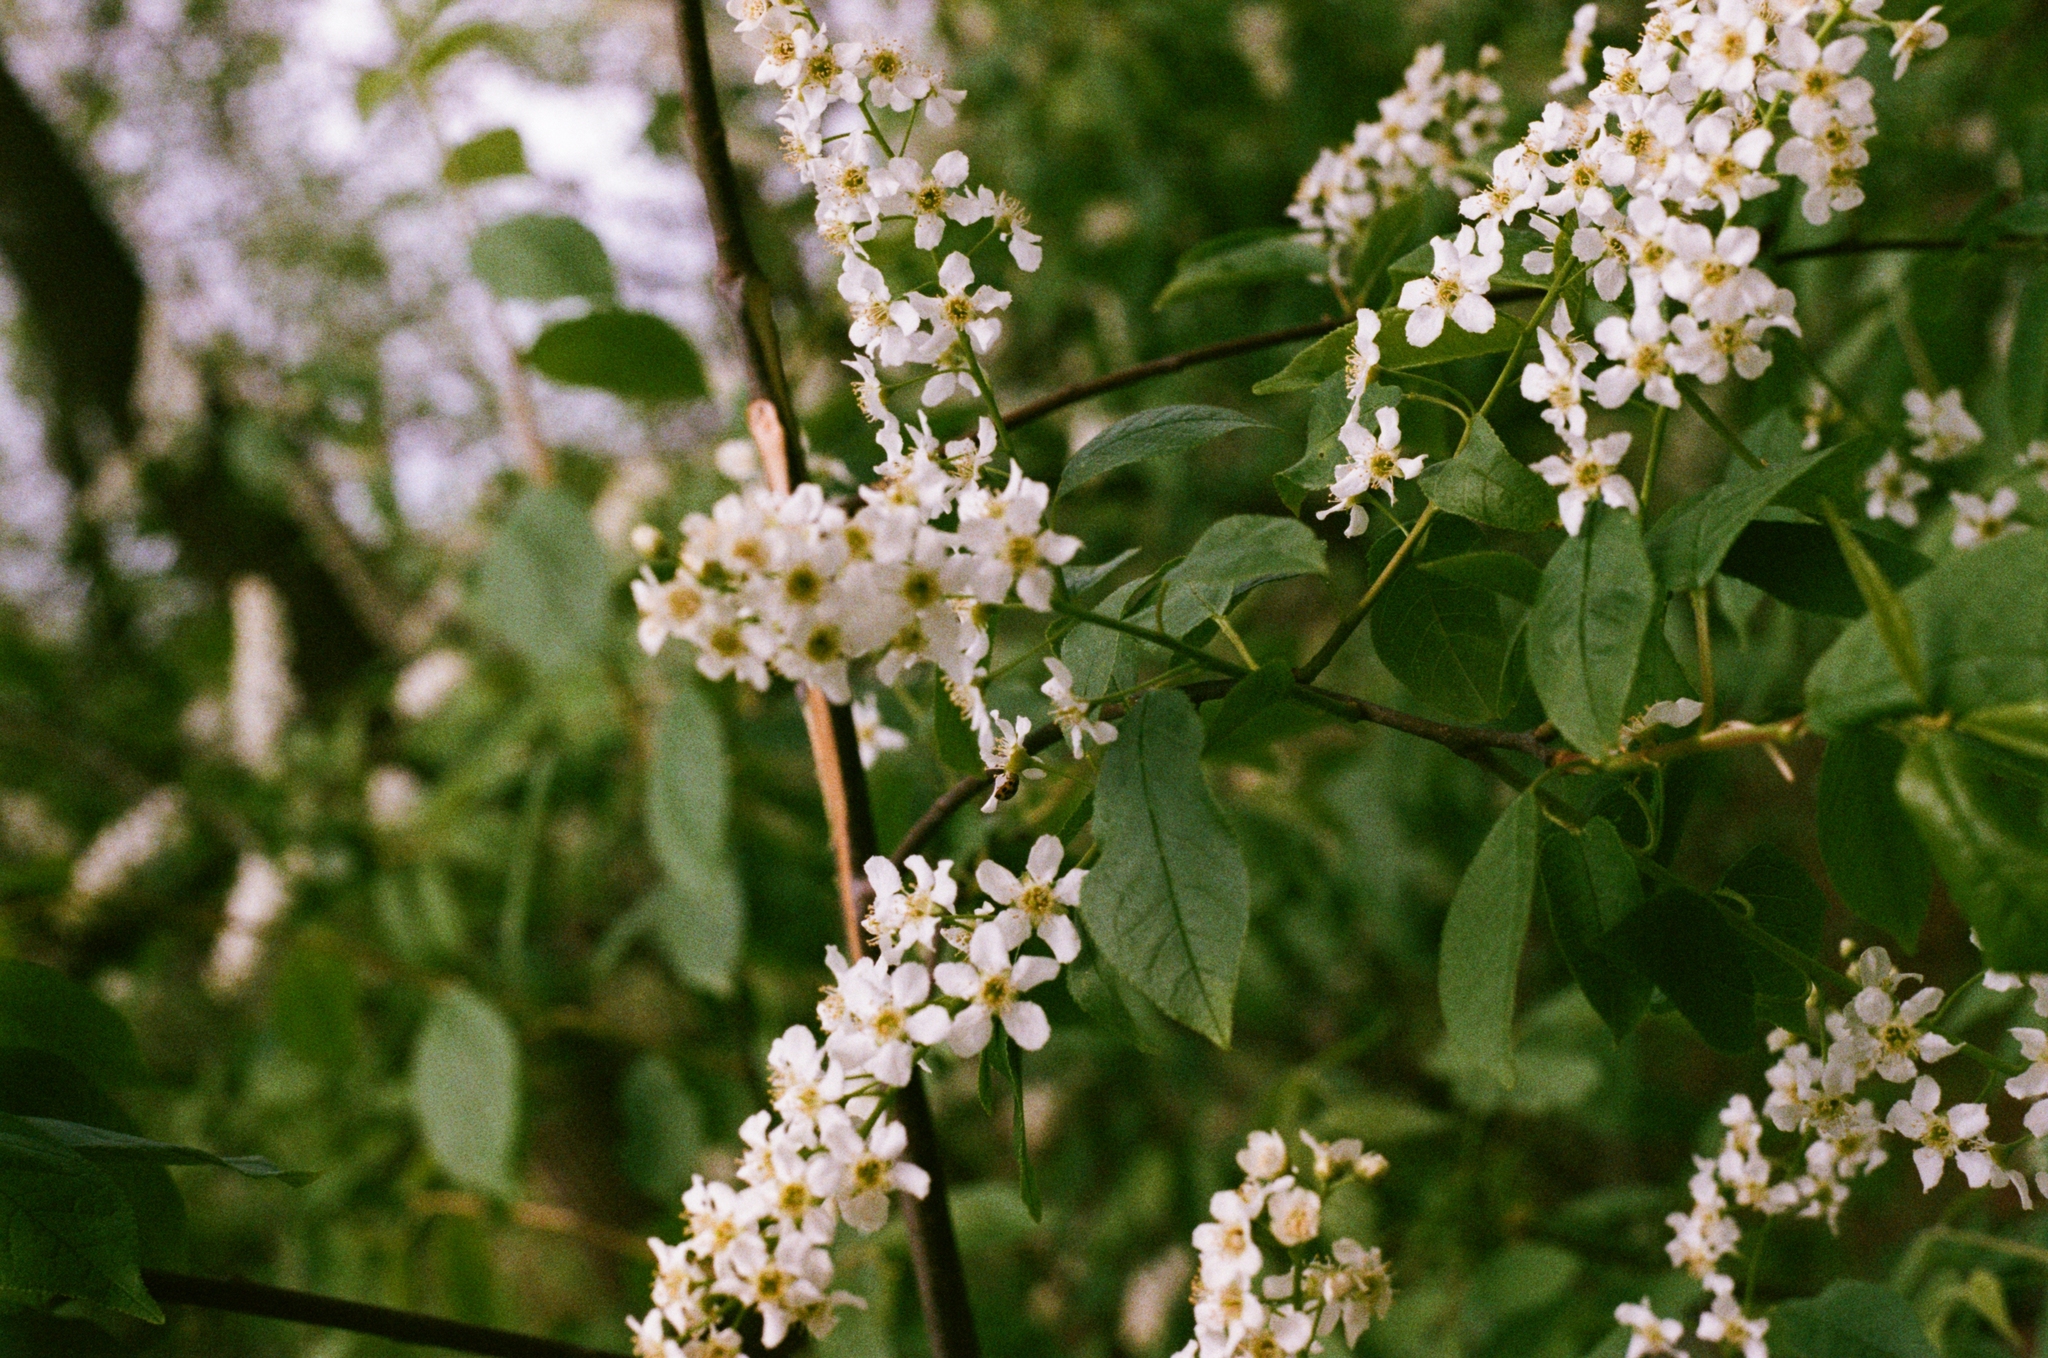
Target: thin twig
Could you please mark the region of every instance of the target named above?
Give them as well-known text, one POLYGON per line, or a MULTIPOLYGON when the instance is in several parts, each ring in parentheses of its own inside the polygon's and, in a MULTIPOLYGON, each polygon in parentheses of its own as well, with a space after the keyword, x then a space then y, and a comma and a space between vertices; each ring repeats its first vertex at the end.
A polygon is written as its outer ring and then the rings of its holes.
MULTIPOLYGON (((740 193, 717 99, 702 0, 676 0, 684 82, 682 109, 717 248, 716 290, 740 329, 758 401, 749 411, 749 423, 772 483, 785 490, 808 479, 800 428, 783 365, 770 288, 747 238, 740 193)), ((908 1138, 907 1156, 931 1176, 924 1198, 898 1194, 932 1358, 978 1358, 979 1348, 964 1270, 950 1214, 941 1146, 921 1080, 914 1071, 895 1106, 908 1138)), ((850 708, 830 704, 814 689, 805 693, 806 721, 831 832, 847 953, 858 959, 866 950, 862 928, 866 885, 856 870, 877 851, 877 838, 850 708)))
POLYGON ((207 1278, 147 1268, 142 1277, 151 1294, 162 1304, 188 1306, 347 1331, 405 1343, 492 1358, 617 1358, 616 1353, 551 1339, 247 1281, 207 1278))
POLYGON ((1342 318, 1324 318, 1317 321, 1211 345, 1155 359, 1056 391, 1019 407, 1004 415, 1005 424, 1013 430, 1065 407, 1153 377, 1298 340, 1319 337, 1348 322, 1342 318))

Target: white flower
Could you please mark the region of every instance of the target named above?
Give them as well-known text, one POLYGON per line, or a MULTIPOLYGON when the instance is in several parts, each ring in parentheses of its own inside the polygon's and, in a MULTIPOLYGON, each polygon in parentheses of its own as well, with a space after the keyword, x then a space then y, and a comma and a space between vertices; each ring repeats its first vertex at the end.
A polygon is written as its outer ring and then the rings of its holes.
POLYGON ((1968 453, 1983 441, 1984 432, 1964 406, 1960 391, 1951 387, 1933 398, 1920 389, 1909 390, 1903 397, 1907 431, 1918 441, 1910 450, 1914 457, 1931 462, 1946 461, 1968 453))
POLYGON ((948 255, 938 272, 942 295, 936 297, 923 293, 911 293, 906 300, 919 316, 930 322, 934 331, 926 352, 935 356, 951 346, 957 334, 966 333, 976 352, 987 353, 1001 333, 1001 322, 992 314, 1009 306, 1011 294, 986 284, 970 292, 976 278, 967 255, 956 251, 948 255))
POLYGON ((1344 535, 1351 538, 1363 532, 1371 518, 1362 498, 1374 489, 1385 492, 1391 501, 1395 494, 1395 480, 1413 479, 1426 464, 1426 456, 1400 457, 1402 436, 1397 408, 1381 407, 1376 412, 1379 435, 1369 435, 1359 421, 1359 408, 1355 405, 1337 435, 1348 456, 1331 485, 1332 506, 1318 513, 1319 519, 1341 512, 1349 513, 1344 535))
POLYGON ((1274 1238, 1285 1247, 1292 1248, 1312 1241, 1320 1232, 1321 1196, 1312 1190, 1298 1185, 1278 1190, 1267 1197, 1265 1208, 1274 1238))
POLYGON ((1645 399, 1673 410, 1682 402, 1671 370, 1669 332, 1659 305, 1639 305, 1630 317, 1608 316, 1595 325, 1594 339, 1614 365, 1600 371, 1594 382, 1595 398, 1604 409, 1615 409, 1625 403, 1641 387, 1645 399))
POLYGON ((1581 6, 1575 11, 1571 30, 1567 37, 1562 56, 1563 73, 1551 81, 1548 87, 1550 93, 1555 94, 1584 85, 1588 79, 1584 61, 1591 51, 1591 36, 1598 19, 1598 5, 1589 3, 1581 6))
POLYGON ((1641 1303, 1623 1303, 1616 1308, 1614 1315, 1616 1321, 1631 1331, 1625 1358, 1653 1358, 1658 1355, 1669 1355, 1678 1353, 1677 1345, 1685 1336, 1685 1327, 1680 1320, 1659 1317, 1650 1307, 1646 1296, 1641 1303))
POLYGON ((1412 347, 1426 348, 1437 340, 1448 318, 1470 333, 1487 333, 1495 323, 1495 311, 1486 296, 1492 276, 1502 267, 1502 240, 1499 225, 1488 219, 1477 227, 1463 226, 1454 238, 1437 237, 1430 242, 1436 260, 1430 275, 1406 282, 1399 298, 1399 307, 1410 312, 1404 336, 1412 347))
POLYGON ((1017 267, 1027 273, 1037 271, 1042 262, 1041 236, 1028 229, 1029 215, 1024 206, 1006 192, 993 191, 984 186, 976 190, 977 209, 983 219, 988 220, 999 238, 1005 242, 1017 267))
POLYGON ((1579 534, 1587 506, 1597 497, 1613 508, 1635 511, 1639 506, 1631 483, 1614 469, 1626 454, 1632 436, 1624 431, 1589 442, 1581 436, 1566 432, 1564 439, 1569 457, 1554 454, 1532 465, 1532 469, 1553 486, 1563 487, 1558 497, 1560 519, 1571 536, 1579 534))
POLYGON ((921 1200, 929 1192, 930 1177, 922 1167, 901 1160, 909 1141, 903 1124, 885 1115, 880 1117, 864 1139, 844 1109, 832 1108, 821 1125, 820 1140, 840 1170, 834 1197, 841 1216, 863 1234, 871 1234, 887 1223, 889 1193, 899 1191, 921 1200))
POLYGON ((1210 1206, 1212 1221, 1196 1227, 1192 1240, 1200 1256, 1200 1277, 1210 1287, 1219 1287, 1233 1281, 1248 1282, 1257 1276, 1262 1266, 1262 1255, 1253 1238, 1252 1224, 1258 1208, 1248 1204, 1238 1193, 1220 1191, 1212 1195, 1210 1206))
POLYGON ((1022 781, 1033 781, 1045 778, 1045 771, 1034 766, 1026 741, 1032 727, 1029 718, 1020 716, 1013 724, 991 709, 987 723, 978 730, 980 750, 985 770, 994 777, 991 792, 982 809, 984 813, 992 813, 1019 790, 1022 781))
POLYGON ((1072 687, 1073 677, 1067 666, 1057 658, 1047 657, 1045 661, 1050 677, 1039 689, 1048 700, 1054 722, 1068 738, 1073 755, 1077 759, 1082 757, 1084 738, 1094 740, 1099 746, 1113 743, 1118 737, 1117 728, 1109 722, 1091 719, 1089 703, 1076 697, 1072 687))
POLYGON ((1888 21, 1895 39, 1889 53, 1895 60, 1894 79, 1902 79, 1913 56, 1920 51, 1937 49, 1946 42, 1948 35, 1946 26, 1936 21, 1935 17, 1942 9, 1942 5, 1935 5, 1926 10, 1919 18, 1908 21, 1888 21))
POLYGON ((1699 1339, 1742 1350, 1743 1358, 1768 1358, 1769 1351, 1764 1339, 1770 1324, 1769 1320, 1747 1316, 1732 1296, 1733 1280, 1723 1274, 1715 1273, 1703 1280, 1715 1297, 1711 1307, 1697 1319, 1695 1328, 1699 1339))
POLYGON ((863 768, 871 768, 882 753, 898 751, 908 747, 909 739, 904 733, 888 726, 882 720, 877 696, 870 694, 856 699, 852 707, 859 757, 863 768))
POLYGON ((1890 450, 1866 472, 1862 485, 1870 493, 1866 502, 1866 516, 1872 519, 1888 518, 1903 527, 1910 528, 1917 524, 1919 516, 1916 500, 1932 483, 1927 477, 1905 465, 1895 451, 1890 450))
POLYGON ((853 1073, 866 1073, 887 1086, 902 1088, 912 1077, 915 1048, 933 1045, 946 1036, 950 1021, 943 1007, 927 1003, 933 977, 921 963, 907 962, 892 967, 870 956, 853 964, 841 978, 839 988, 848 1023, 828 1039, 825 1048, 853 1073))
POLYGON ((1019 600, 1036 612, 1050 609, 1054 582, 1051 568, 1069 562, 1081 546, 1080 539, 1043 528, 1040 523, 1051 497, 1047 485, 1023 476, 1017 463, 1012 463, 1011 478, 1002 492, 988 499, 977 514, 963 508, 958 532, 961 543, 977 557, 972 578, 974 596, 989 604, 1003 601, 1013 587, 1019 600))
POLYGON ((733 1296, 760 1313, 763 1323, 762 1344, 769 1348, 778 1347, 792 1323, 808 1308, 826 1300, 833 1272, 829 1254, 800 1233, 781 1237, 772 1253, 760 1237, 742 1237, 723 1256, 729 1268, 712 1287, 733 1296))
POLYGON ((1767 46, 1768 26, 1748 0, 1721 0, 1710 8, 1704 5, 1693 31, 1684 66, 1703 89, 1714 89, 1730 95, 1748 92, 1757 76, 1757 59, 1767 46))
POLYGON ((2039 468, 2038 482, 2044 490, 2048 490, 2048 439, 2038 439, 2031 442, 2015 459, 2017 464, 2023 468, 2039 468))
POLYGON ((1276 1179, 1286 1172, 1290 1160, 1284 1139, 1275 1131, 1261 1130, 1249 1133, 1246 1148, 1236 1153, 1235 1161, 1241 1171, 1251 1179, 1261 1181, 1276 1179))
POLYGON ((1020 996, 1058 974, 1059 964, 1050 958, 1028 955, 1011 960, 1010 951, 1024 940, 1018 924, 993 921, 976 926, 967 950, 969 961, 940 963, 933 975, 943 993, 970 1002, 954 1019, 945 1043, 955 1055, 966 1057, 980 1052, 990 1039, 993 1023, 999 1021, 1010 1038, 1026 1051, 1039 1051, 1050 1037, 1049 1023, 1042 1007, 1020 996))
POLYGON ((952 874, 953 860, 941 860, 935 868, 919 854, 905 860, 916 885, 906 891, 901 874, 891 860, 879 855, 869 858, 863 869, 875 896, 864 924, 880 949, 902 949, 933 946, 940 918, 953 912, 959 884, 952 874))
POLYGON ((2035 1101, 2025 1115, 2025 1124, 2029 1133, 2037 1137, 2048 1135, 2048 1033, 2032 1028, 2015 1028, 2010 1030, 2012 1036, 2019 1042, 2023 1057, 2031 1064, 2024 1072, 2009 1079, 2005 1085, 2006 1092, 2013 1098, 2035 1101))
POLYGON ((941 241, 947 219, 965 225, 982 219, 987 209, 974 194, 954 192, 966 181, 970 169, 967 156, 956 149, 941 156, 928 173, 915 161, 904 157, 889 162, 888 174, 895 191, 880 199, 883 212, 911 216, 914 221, 914 242, 919 249, 935 250, 941 241))
POLYGON ((1971 1145, 1988 1130, 1989 1118, 1985 1104, 1953 1104, 1945 1114, 1938 1110, 1942 1091, 1931 1077, 1921 1076, 1915 1083, 1910 1099, 1895 1102, 1887 1117, 1887 1124, 1896 1132, 1921 1144, 1912 1156, 1925 1190, 1931 1190, 1942 1178, 1948 1159, 1975 1148, 1971 1145))
POLYGON ((1541 417, 1561 434, 1584 434, 1587 415, 1582 400, 1585 367, 1596 353, 1591 346, 1572 338, 1570 319, 1566 307, 1561 303, 1555 308, 1550 327, 1537 329, 1541 359, 1526 366, 1521 374, 1520 389, 1524 399, 1545 407, 1541 417))
POLYGON ((1945 995, 1941 988, 1924 987, 1900 1003, 1885 989, 1873 986, 1859 991, 1850 1004, 1851 1022, 1846 1023, 1842 1033, 1855 1060, 1893 1083, 1906 1083, 1918 1076, 1917 1062, 1939 1062, 1960 1049, 1938 1034, 1920 1032, 1920 1025, 1937 1011, 1945 995))
POLYGON ((667 1336, 663 1314, 659 1308, 650 1310, 644 1318, 626 1317, 626 1323, 632 1335, 635 1358, 682 1358, 682 1349, 676 1340, 667 1336))
POLYGON ((1345 1330, 1347 1343, 1355 1347, 1359 1337, 1375 1319, 1384 1319, 1393 1301, 1392 1285, 1378 1248, 1366 1249, 1353 1239, 1340 1238, 1332 1245, 1333 1266, 1322 1272, 1320 1292, 1326 1304, 1319 1329, 1325 1334, 1335 1329, 1340 1320, 1345 1330))
POLYGON ((849 330, 850 342, 886 367, 898 367, 912 357, 912 337, 922 328, 918 311, 909 299, 895 297, 881 271, 864 259, 847 258, 837 283, 838 292, 848 304, 853 317, 849 330))
POLYGON ((1345 368, 1347 393, 1355 404, 1377 373, 1381 352, 1376 341, 1382 325, 1378 312, 1362 308, 1356 312, 1356 330, 1351 348, 1347 351, 1345 368))
POLYGON ((1950 499, 1956 515, 1951 533, 1951 545, 1959 549, 1970 549, 2003 535, 2026 531, 2028 525, 2011 519, 2018 506, 2018 492, 2009 486, 1999 489, 1988 501, 1977 495, 1951 492, 1950 499))
POLYGON ((1079 932, 1068 912, 1078 906, 1081 886, 1087 875, 1084 869, 1076 868, 1061 876, 1059 872, 1065 849, 1056 835, 1042 835, 1033 843, 1024 875, 1020 877, 992 860, 985 860, 977 867, 976 882, 989 900, 1007 908, 995 918, 1008 936, 1036 936, 1045 942, 1061 965, 1073 961, 1081 947, 1079 932))
POLYGON ((810 1028, 794 1024, 770 1045, 767 1060, 772 1106, 796 1132, 813 1127, 821 1111, 845 1098, 846 1084, 843 1069, 827 1057, 810 1028))

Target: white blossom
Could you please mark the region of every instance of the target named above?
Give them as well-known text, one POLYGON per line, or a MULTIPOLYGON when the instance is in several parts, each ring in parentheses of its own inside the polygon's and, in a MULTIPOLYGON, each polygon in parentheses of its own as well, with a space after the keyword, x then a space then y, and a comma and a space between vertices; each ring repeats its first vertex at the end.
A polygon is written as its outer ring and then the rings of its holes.
POLYGON ((1970 549, 2001 536, 2025 531, 2029 526, 2012 518, 2018 507, 2018 492, 2009 486, 1999 488, 1989 500, 1973 494, 1954 492, 1949 496, 1956 517, 1951 532, 1951 545, 1959 549, 1970 549))
POLYGON ((1582 526, 1587 506, 1596 498, 1612 507, 1633 512, 1639 507, 1632 484, 1615 469, 1626 453, 1632 436, 1625 431, 1590 441, 1570 432, 1563 435, 1568 457, 1554 453, 1531 466, 1550 485, 1562 487, 1558 499, 1559 516, 1569 534, 1576 536, 1582 526))

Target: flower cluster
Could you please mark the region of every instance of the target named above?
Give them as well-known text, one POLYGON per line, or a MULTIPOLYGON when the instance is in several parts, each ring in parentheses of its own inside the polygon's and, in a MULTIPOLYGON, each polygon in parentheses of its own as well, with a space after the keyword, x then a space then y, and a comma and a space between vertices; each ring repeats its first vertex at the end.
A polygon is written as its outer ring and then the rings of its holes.
MULTIPOLYGON (((1867 470, 1864 480, 1866 517, 1888 519, 1908 529, 1919 525, 1920 497, 1935 484, 1928 471, 1971 455, 1985 440, 1984 431, 1965 408, 1960 391, 1950 388, 1933 397, 1918 388, 1904 394, 1905 432, 1912 441, 1904 458, 1893 448, 1867 470)), ((2019 503, 2018 491, 2009 486, 1996 490, 1990 498, 1953 490, 1948 495, 1954 514, 1950 543, 1957 549, 1969 549, 2007 533, 2023 531, 2028 525, 2012 520, 2019 503)), ((2041 445, 2038 456, 2032 446, 2017 459, 2022 468, 2048 459, 2048 445, 2041 445)))
POLYGON ((1025 993, 1052 979, 1079 954, 1081 938, 1071 916, 1086 871, 1060 871, 1065 851, 1056 836, 1035 842, 1022 875, 985 860, 975 874, 986 901, 971 914, 957 909, 960 887, 951 862, 908 858, 909 881, 888 858, 871 857, 864 870, 875 895, 863 923, 875 951, 850 963, 835 947, 826 956, 834 977, 817 1006, 818 1030, 793 1025, 772 1044, 767 1057, 772 1104, 743 1123, 739 1185, 696 1177, 682 1198, 687 1234, 678 1244, 650 1240, 658 1264, 650 1312, 629 1322, 639 1358, 735 1358, 746 1313, 758 1315, 763 1345, 776 1348, 796 1325, 821 1338, 834 1327, 839 1309, 862 1301, 833 1287, 832 1245, 841 1221, 867 1235, 887 1224, 889 1194, 926 1195, 928 1172, 905 1159, 908 1133, 888 1110, 924 1055, 941 1046, 960 1058, 976 1055, 1001 1031, 1023 1051, 1040 1050, 1051 1035, 1047 1016, 1025 993))
POLYGON ((1474 187, 1458 166, 1482 154, 1494 142, 1505 119, 1501 88, 1481 71, 1498 61, 1500 53, 1491 47, 1481 50, 1478 70, 1445 71, 1445 49, 1439 44, 1418 49, 1404 75, 1402 88, 1378 101, 1379 120, 1357 124, 1352 140, 1341 148, 1324 149, 1301 183, 1288 212, 1314 242, 1327 250, 1333 277, 1343 278, 1343 259, 1361 240, 1365 223, 1379 211, 1431 185, 1465 196, 1474 187))
MULTIPOLYGON (((1869 47, 1859 30, 1873 25, 1879 0, 1659 0, 1635 50, 1606 48, 1603 78, 1580 109, 1550 102, 1521 139, 1494 156, 1491 182, 1459 205, 1472 224, 1434 242, 1431 274, 1407 283, 1399 297, 1409 343, 1426 348, 1450 321, 1471 332, 1488 331, 1496 321, 1486 293, 1505 262, 1506 229, 1523 224, 1541 239, 1520 260, 1529 274, 1586 273, 1601 300, 1624 307, 1595 326, 1589 343, 1574 337, 1561 313, 1539 339, 1541 352, 1522 382, 1568 447, 1550 479, 1561 487, 1560 514, 1574 531, 1592 494, 1624 506, 1634 501, 1585 439, 1588 395, 1609 410, 1635 397, 1676 409, 1679 374, 1716 385, 1732 372, 1753 380, 1771 363, 1763 341, 1776 329, 1798 333, 1793 296, 1756 266, 1761 236, 1734 221, 1745 202, 1774 191, 1785 174, 1804 182, 1803 212, 1816 225, 1862 201, 1857 179, 1875 123, 1870 82, 1853 74, 1869 47)), ((1912 51, 1939 45, 1946 34, 1930 16, 1894 26, 1899 74, 1912 51)))
POLYGON ((1320 1240, 1324 1197, 1347 1181, 1370 1182, 1386 1172, 1387 1160, 1354 1140, 1321 1143, 1304 1131, 1300 1138, 1308 1153, 1306 1173, 1292 1172, 1288 1145, 1277 1131, 1253 1132, 1235 1160, 1246 1177, 1237 1188, 1214 1193, 1210 1205, 1211 1219, 1192 1233, 1200 1261, 1191 1290, 1197 1332, 1175 1358, 1272 1358, 1295 1354, 1342 1325, 1349 1346, 1392 1306, 1393 1286, 1379 1250, 1345 1237, 1324 1246, 1320 1240), (1276 1247, 1281 1266, 1268 1272, 1262 1240, 1276 1247))
MULTIPOLYGON (((1722 1262, 1739 1251, 1744 1233, 1734 1214, 1742 1209, 1767 1218, 1789 1214, 1837 1223, 1852 1182, 1888 1161, 1887 1136, 1912 1143, 1912 1161, 1925 1190, 1934 1189, 1952 1162, 1972 1188, 2013 1188, 2025 1208, 2033 1206, 2027 1173, 2007 1158, 2018 1144, 1990 1141, 1991 1109, 1983 1102, 1943 1104, 1941 1085, 1925 1070, 1962 1050, 1933 1027, 1946 1008, 1944 992, 1897 968, 1882 948, 1870 948, 1852 962, 1847 975, 1859 987, 1845 1008, 1822 1012, 1817 1046, 1779 1028, 1768 1043, 1780 1058, 1765 1074, 1771 1091, 1760 1113, 1746 1094, 1735 1095, 1719 1115, 1725 1132, 1717 1155, 1695 1158, 1691 1209, 1666 1219, 1674 1234, 1666 1247, 1671 1263, 1701 1280, 1713 1298, 1693 1329, 1700 1340, 1743 1349, 1746 1358, 1764 1358, 1767 1322, 1744 1313, 1722 1262), (1766 1153, 1767 1125, 1797 1141, 1784 1155, 1766 1153), (1871 1082, 1894 1087, 1887 1110, 1879 1112, 1886 1095, 1865 1096, 1871 1082)), ((2004 1084, 2008 1096, 2029 1103, 2023 1125, 2034 1138, 2048 1133, 2048 1031, 2020 1027, 2010 1030, 2029 1066, 2004 1084)), ((1676 1353, 1685 1328, 1679 1320, 1657 1317, 1645 1304, 1619 1307, 1616 1320, 1631 1330, 1631 1355, 1676 1353)), ((2048 1017, 2048 974, 2026 977, 1987 971, 1981 981, 1989 991, 2010 991, 2031 985, 2037 1013, 2048 1017)), ((2034 1185, 2048 1196, 2048 1170, 2037 1174, 2034 1185)))

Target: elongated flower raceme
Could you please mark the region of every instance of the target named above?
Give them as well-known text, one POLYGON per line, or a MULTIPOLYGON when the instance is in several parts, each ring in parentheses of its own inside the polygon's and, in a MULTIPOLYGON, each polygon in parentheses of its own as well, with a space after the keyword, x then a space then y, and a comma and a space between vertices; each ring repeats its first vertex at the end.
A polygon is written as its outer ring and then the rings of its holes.
MULTIPOLYGON (((634 585, 642 644, 651 654, 673 636, 692 645, 702 673, 766 688, 774 675, 811 684, 839 704, 852 698, 851 666, 868 661, 883 684, 930 664, 985 741, 995 732, 979 691, 992 609, 1012 600, 1040 613, 1051 607, 1055 569, 1073 559, 1080 541, 1045 526, 1049 489, 1011 466, 1000 485, 983 480, 1007 441, 996 415, 965 437, 941 440, 922 411, 909 423, 889 405, 894 389, 917 384, 926 407, 965 397, 997 409, 979 361, 1000 338, 1010 294, 977 278, 992 258, 979 247, 1000 240, 1017 269, 1035 271, 1042 252, 1021 205, 1007 195, 971 181, 968 157, 950 149, 927 165, 908 153, 916 126, 950 126, 962 94, 890 39, 833 40, 809 8, 779 0, 728 0, 739 34, 759 55, 755 81, 784 92, 778 118, 787 160, 816 192, 816 229, 841 262, 837 289, 849 307, 855 395, 884 456, 853 508, 831 502, 813 486, 782 494, 761 487, 733 495, 683 523, 674 572, 662 580, 650 567, 634 585), (869 256, 869 245, 885 228, 904 233, 928 262, 923 286, 900 288, 869 256)), ((1094 735, 1084 712, 1062 726, 1094 735)))
POLYGON ((818 1028, 791 1026, 768 1052, 771 1107, 752 1115, 739 1130, 745 1147, 736 1184, 696 1178, 682 1198, 687 1235, 678 1243, 650 1240, 658 1265, 650 1311, 629 1321, 639 1358, 717 1358, 738 1353, 742 1326, 753 1315, 767 1347, 779 1346, 794 1326, 821 1338, 835 1327, 840 1310, 863 1302, 835 1288, 831 1247, 842 1223, 866 1235, 886 1225, 892 1193, 923 1197, 930 1186, 926 1170, 906 1160, 907 1134, 889 1110, 921 1060, 940 1047, 960 1058, 976 1056, 993 1040, 1039 1051, 1051 1036, 1047 1015, 1029 995, 1079 955, 1080 935, 1070 916, 1086 871, 1060 872, 1065 851, 1056 836, 1036 840, 1022 875, 985 860, 976 878, 988 899, 971 913, 958 909, 960 886, 951 862, 908 858, 909 878, 879 855, 865 865, 874 897, 862 924, 875 952, 850 963, 835 947, 826 956, 835 978, 817 1005, 818 1028))
MULTIPOLYGON (((1741 1257, 1744 1234, 1740 1215, 1816 1217, 1835 1229, 1853 1182, 1887 1162, 1892 1137, 1906 1143, 1923 1190, 1932 1191, 1954 1167, 1971 1188, 2009 1189, 2031 1210, 2028 1156, 2034 1158, 2033 1186, 2048 1196, 2048 1170, 2041 1170, 2037 1139, 2048 1134, 2048 1033, 2024 1025, 2010 1030, 2029 1066, 2003 1083, 2004 1093, 2024 1106, 2025 1136, 2001 1144, 1991 1139, 1992 1109, 1984 1102, 1947 1102, 1933 1069, 1962 1049, 1934 1028, 1946 1008, 1944 992, 1897 968, 1882 948, 1870 948, 1853 960, 1847 974, 1860 988, 1845 1007, 1821 1009, 1808 1039, 1779 1028, 1768 1041, 1780 1058, 1765 1074, 1770 1091, 1760 1112, 1747 1094, 1734 1095, 1719 1116, 1725 1133, 1716 1155, 1695 1157, 1690 1209, 1666 1219, 1674 1234, 1665 1248, 1673 1266, 1701 1280, 1711 1299, 1692 1327, 1697 1338, 1759 1358, 1768 1354, 1767 1321, 1748 1314, 1736 1299, 1729 1261, 1741 1257)), ((1659 1317, 1644 1304, 1619 1307, 1615 1318, 1632 1332, 1630 1353, 1677 1354, 1686 1329, 1679 1319, 1659 1317)), ((2031 989, 2035 1012, 2048 1018, 2048 975, 2019 976, 1986 971, 1981 984, 1997 993, 2031 989)))
MULTIPOLYGON (((1676 410, 1681 376, 1707 384, 1759 377, 1772 361, 1766 343, 1773 330, 1798 331, 1793 296, 1757 265, 1762 237, 1754 227, 1735 223, 1744 203, 1775 191, 1786 176, 1800 182, 1802 215, 1816 226, 1862 203, 1859 175, 1876 128, 1871 81, 1854 74, 1869 52, 1879 0, 1657 0, 1636 49, 1606 48, 1603 77, 1579 108, 1552 101, 1517 142, 1494 155, 1491 181, 1459 204, 1470 225, 1433 241, 1431 273, 1406 282, 1397 299, 1408 344, 1427 349, 1452 327, 1481 334, 1497 324, 1488 293, 1512 252, 1528 274, 1551 279, 1559 269, 1585 274, 1598 297, 1622 308, 1581 337, 1563 309, 1539 318, 1539 351, 1521 383, 1568 446, 1557 460, 1560 518, 1575 533, 1589 498, 1632 507, 1635 493, 1612 485, 1596 446, 1585 444, 1588 399, 1611 410, 1635 397, 1676 410)), ((1894 79, 1903 75, 1911 55, 1946 40, 1936 9, 1912 22, 1891 22, 1894 79)), ((1378 349, 1362 329, 1354 367, 1377 363, 1378 349)))

